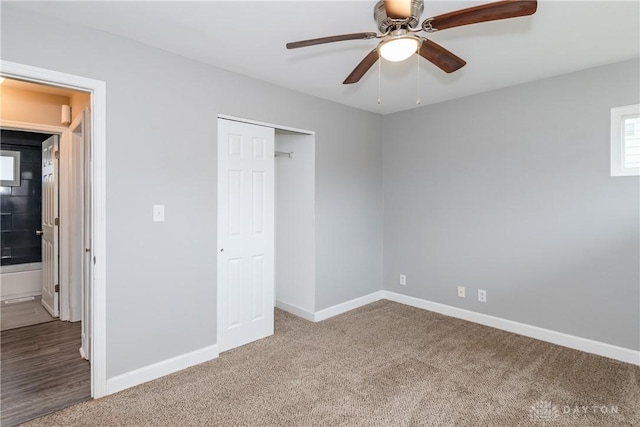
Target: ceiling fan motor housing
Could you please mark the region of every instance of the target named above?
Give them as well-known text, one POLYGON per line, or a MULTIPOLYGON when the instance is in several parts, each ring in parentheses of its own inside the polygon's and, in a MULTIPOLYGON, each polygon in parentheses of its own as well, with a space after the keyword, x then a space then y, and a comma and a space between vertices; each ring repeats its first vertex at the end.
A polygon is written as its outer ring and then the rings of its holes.
POLYGON ((414 28, 418 27, 420 18, 424 8, 424 4, 423 0, 411 0, 411 9, 410 16, 404 19, 394 19, 387 16, 387 12, 383 1, 381 0, 376 5, 374 9, 374 20, 375 20, 379 30, 382 34, 386 34, 388 31, 396 29, 399 27, 407 27, 414 28))

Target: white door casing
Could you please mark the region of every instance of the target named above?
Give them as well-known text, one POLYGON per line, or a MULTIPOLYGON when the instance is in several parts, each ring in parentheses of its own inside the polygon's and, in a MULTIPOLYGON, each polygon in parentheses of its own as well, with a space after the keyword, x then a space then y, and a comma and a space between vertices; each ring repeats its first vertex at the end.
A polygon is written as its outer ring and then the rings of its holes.
POLYGON ((274 268, 274 227, 275 176, 274 148, 275 132, 272 128, 222 119, 218 119, 218 248, 217 266, 218 344, 220 352, 237 347, 273 334, 274 268))
POLYGON ((72 134, 72 181, 73 194, 72 209, 73 226, 71 236, 73 240, 71 261, 72 271, 70 275, 71 297, 75 302, 77 298, 78 313, 70 320, 74 321, 81 320, 81 342, 80 353, 84 359, 90 360, 91 350, 90 338, 91 334, 91 270, 91 195, 90 186, 91 166, 90 113, 88 109, 79 113, 70 127, 72 134))
POLYGON ((59 317, 59 291, 55 289, 58 284, 58 247, 59 243, 58 228, 58 163, 59 135, 53 135, 42 143, 42 248, 43 282, 41 303, 50 314, 55 317, 59 317))
MULTIPOLYGON (((106 374, 106 272, 107 268, 106 245, 106 82, 17 63, 0 59, 0 74, 5 77, 79 90, 91 93, 91 154, 92 174, 89 178, 91 182, 91 236, 92 240, 91 253, 92 276, 91 339, 91 393, 93 398, 99 398, 115 391, 109 385, 106 374)), ((39 125, 7 121, 0 118, 0 123, 11 128, 19 129, 32 128, 38 131, 60 132, 59 126, 39 125)))

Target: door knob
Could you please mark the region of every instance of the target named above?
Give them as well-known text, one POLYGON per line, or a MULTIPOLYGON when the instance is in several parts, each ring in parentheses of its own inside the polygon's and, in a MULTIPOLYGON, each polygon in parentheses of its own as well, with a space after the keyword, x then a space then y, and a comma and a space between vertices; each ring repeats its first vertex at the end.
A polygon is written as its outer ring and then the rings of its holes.
POLYGON ((36 229, 35 234, 39 236, 43 235, 43 230, 37 230, 36 229))

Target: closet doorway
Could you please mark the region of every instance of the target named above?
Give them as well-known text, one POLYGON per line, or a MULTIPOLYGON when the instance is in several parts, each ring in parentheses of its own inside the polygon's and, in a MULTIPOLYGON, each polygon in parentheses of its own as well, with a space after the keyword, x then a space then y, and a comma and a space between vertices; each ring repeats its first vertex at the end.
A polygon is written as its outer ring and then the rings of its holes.
POLYGON ((233 117, 218 115, 218 143, 217 290, 217 326, 219 351, 223 352, 273 334, 274 328, 274 309, 276 305, 313 311, 315 296, 315 136, 313 132, 233 117))

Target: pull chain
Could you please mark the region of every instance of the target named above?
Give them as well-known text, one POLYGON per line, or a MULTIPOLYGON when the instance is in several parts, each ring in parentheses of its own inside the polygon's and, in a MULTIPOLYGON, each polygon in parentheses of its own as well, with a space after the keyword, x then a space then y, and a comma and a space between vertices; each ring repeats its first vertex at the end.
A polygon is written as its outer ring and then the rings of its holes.
POLYGON ((420 56, 416 54, 417 62, 417 85, 416 96, 417 98, 416 105, 420 105, 421 104, 420 93, 420 56))
POLYGON ((379 55, 378 62, 378 97, 377 102, 379 106, 381 103, 381 67, 382 57, 381 59, 379 55))

